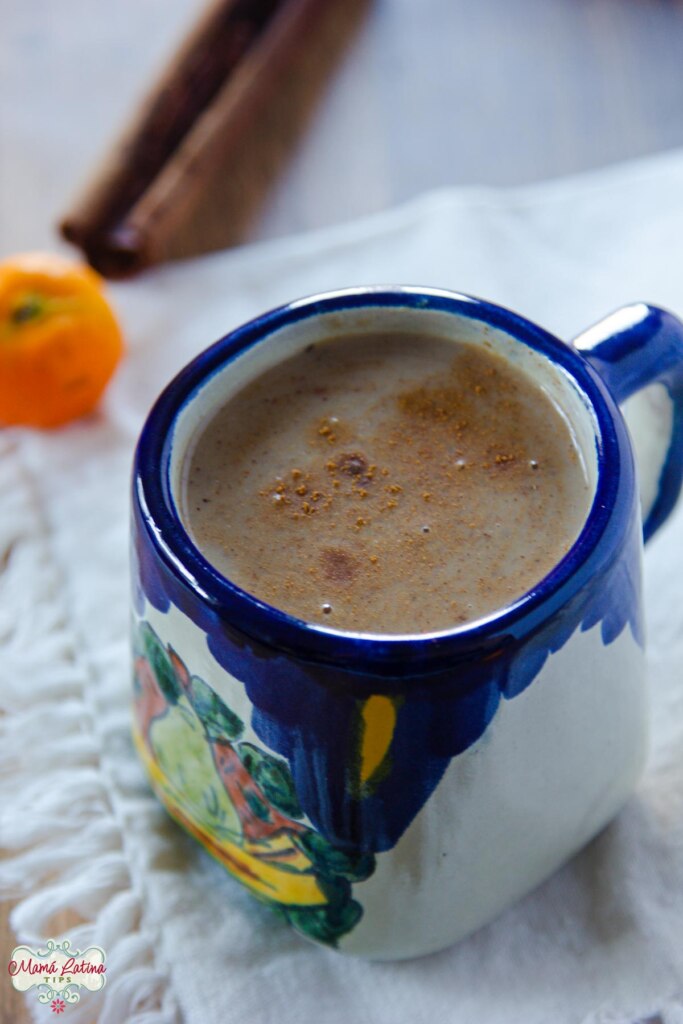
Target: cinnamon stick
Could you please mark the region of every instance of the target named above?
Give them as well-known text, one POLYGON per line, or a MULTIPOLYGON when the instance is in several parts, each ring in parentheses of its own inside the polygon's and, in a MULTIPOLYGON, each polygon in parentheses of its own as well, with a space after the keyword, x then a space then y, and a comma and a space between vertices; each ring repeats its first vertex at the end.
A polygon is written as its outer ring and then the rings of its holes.
POLYGON ((90 263, 107 277, 127 277, 163 259, 176 232, 200 199, 205 176, 238 144, 243 133, 277 87, 278 82, 305 42, 313 21, 331 0, 213 0, 150 92, 131 123, 72 210, 60 223, 61 235, 82 249, 90 263))

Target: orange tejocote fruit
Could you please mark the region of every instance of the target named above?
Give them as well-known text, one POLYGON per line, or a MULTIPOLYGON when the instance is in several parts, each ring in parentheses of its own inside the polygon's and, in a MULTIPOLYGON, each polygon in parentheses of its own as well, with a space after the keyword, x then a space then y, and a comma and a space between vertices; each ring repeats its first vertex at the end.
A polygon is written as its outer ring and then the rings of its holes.
POLYGON ((123 340, 117 320, 103 293, 101 277, 89 268, 50 253, 26 253, 0 262, 0 424, 47 428, 59 426, 89 412, 95 407, 123 352, 123 340))

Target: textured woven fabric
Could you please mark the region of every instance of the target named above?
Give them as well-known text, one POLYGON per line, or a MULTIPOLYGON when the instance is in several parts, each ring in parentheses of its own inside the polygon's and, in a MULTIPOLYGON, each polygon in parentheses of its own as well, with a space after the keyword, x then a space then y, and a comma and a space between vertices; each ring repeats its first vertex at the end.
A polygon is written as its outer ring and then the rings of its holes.
MULTIPOLYGON (((112 290, 130 341, 130 353, 97 417, 54 434, 4 433, 0 443, 0 698, 10 715, 0 723, 0 841, 17 852, 0 870, 4 891, 25 894, 12 919, 22 941, 51 936, 49 915, 61 907, 77 907, 87 923, 68 933, 74 945, 96 942, 109 952, 106 990, 68 1008, 64 1020, 161 1024, 179 1017, 189 1024, 349 1024, 472 1024, 619 1022, 655 1017, 669 1024, 683 1019, 683 508, 648 548, 645 570, 652 687, 652 753, 641 787, 612 825, 543 886, 486 928, 451 950, 417 961, 398 964, 364 964, 309 945, 255 903, 197 845, 172 824, 149 792, 130 743, 127 566, 128 480, 134 439, 158 390, 191 356, 231 327, 275 304, 320 290, 364 283, 411 283, 455 288, 508 305, 566 338, 621 304, 645 298, 683 313, 683 154, 672 155, 574 180, 508 192, 471 190, 437 193, 390 213, 332 231, 224 254, 162 270, 112 290)), ((31 999, 39 1020, 50 1016, 31 999)))

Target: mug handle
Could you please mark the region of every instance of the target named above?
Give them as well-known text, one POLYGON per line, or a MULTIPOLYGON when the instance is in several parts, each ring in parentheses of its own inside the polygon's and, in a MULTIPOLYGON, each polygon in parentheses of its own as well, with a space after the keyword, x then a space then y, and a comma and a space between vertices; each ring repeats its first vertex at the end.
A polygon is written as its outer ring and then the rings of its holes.
POLYGON ((683 481, 683 323, 668 311, 643 303, 637 303, 618 310, 580 334, 573 342, 602 377, 618 403, 625 403, 623 411, 632 435, 638 472, 645 542, 649 539, 666 520, 675 506, 683 481))

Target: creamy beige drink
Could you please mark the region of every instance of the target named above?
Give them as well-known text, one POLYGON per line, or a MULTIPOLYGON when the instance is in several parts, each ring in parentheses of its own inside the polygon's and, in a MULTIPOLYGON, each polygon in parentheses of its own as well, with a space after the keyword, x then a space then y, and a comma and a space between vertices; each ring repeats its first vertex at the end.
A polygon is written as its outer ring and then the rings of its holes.
POLYGON ((303 620, 344 630, 384 634, 432 632, 469 622, 509 604, 529 590, 563 557, 578 535, 588 512, 590 496, 583 463, 564 417, 537 384, 482 344, 457 343, 434 335, 376 333, 321 341, 268 371, 229 400, 195 437, 184 466, 181 515, 196 545, 223 575, 256 597, 303 620))

